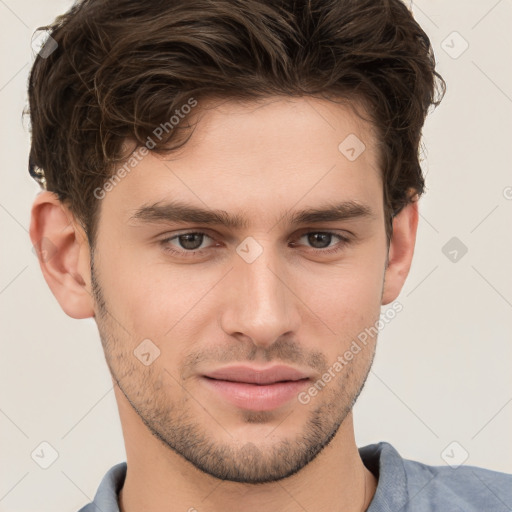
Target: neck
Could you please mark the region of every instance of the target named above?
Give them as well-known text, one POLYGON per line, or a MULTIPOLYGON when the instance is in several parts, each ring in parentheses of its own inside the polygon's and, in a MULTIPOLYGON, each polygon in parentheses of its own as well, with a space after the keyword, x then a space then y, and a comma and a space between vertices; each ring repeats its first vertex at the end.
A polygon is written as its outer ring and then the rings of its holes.
POLYGON ((363 465, 354 438, 352 412, 348 415, 335 436, 316 458, 294 475, 279 481, 263 484, 248 484, 219 480, 199 470, 171 450, 150 433, 129 405, 119 404, 127 457, 127 472, 124 485, 119 495, 120 512, 134 512, 141 510, 156 512, 167 509, 172 505, 172 510, 223 512, 227 510, 260 511, 301 512, 305 510, 351 512, 360 512, 367 509, 375 493, 377 482, 374 476, 363 465))

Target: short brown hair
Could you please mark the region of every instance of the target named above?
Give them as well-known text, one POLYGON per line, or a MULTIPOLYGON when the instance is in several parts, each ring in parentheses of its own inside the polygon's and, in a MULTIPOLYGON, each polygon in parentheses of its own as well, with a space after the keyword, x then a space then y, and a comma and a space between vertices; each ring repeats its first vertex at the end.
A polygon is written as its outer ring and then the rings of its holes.
MULTIPOLYGON (((47 189, 56 193, 81 223, 93 248, 97 228, 98 200, 93 192, 114 174, 114 165, 121 160, 123 141, 133 139, 140 145, 145 144, 156 127, 164 123, 193 96, 197 101, 211 97, 253 99, 276 95, 338 98, 363 103, 380 138, 380 162, 382 169, 387 232, 389 240, 393 215, 411 201, 411 188, 419 197, 424 191, 424 180, 419 161, 419 147, 424 120, 431 105, 438 105, 445 93, 445 82, 435 70, 435 60, 429 38, 414 19, 408 8, 399 0, 196 0, 141 1, 125 0, 82 0, 46 28, 59 46, 48 56, 37 56, 29 78, 29 108, 32 136, 29 167, 34 178, 36 168, 44 171, 47 189)), ((181 147, 188 139, 178 138, 179 130, 169 129, 159 140, 154 151, 181 147)))

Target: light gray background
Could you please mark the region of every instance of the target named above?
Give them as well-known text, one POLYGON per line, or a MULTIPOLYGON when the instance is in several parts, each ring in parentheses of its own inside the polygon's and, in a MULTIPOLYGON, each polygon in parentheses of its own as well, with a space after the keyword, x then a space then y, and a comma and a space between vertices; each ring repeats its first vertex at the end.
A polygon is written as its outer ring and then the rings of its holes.
MULTIPOLYGON (((355 408, 356 439, 359 446, 384 440, 393 444, 404 457, 436 465, 461 462, 467 452, 466 464, 512 473, 512 387, 510 365, 512 353, 512 178, 510 156, 512 129, 512 0, 424 0, 412 6, 415 17, 432 40, 440 72, 449 86, 443 104, 429 117, 424 132, 424 166, 429 190, 420 203, 421 216, 415 260, 400 299, 404 309, 381 333, 373 370, 355 408), (467 246, 469 252, 453 263, 441 249, 454 236, 467 246), (464 42, 452 32, 457 31, 470 46, 457 58, 452 58, 464 42)), ((32 60, 31 33, 71 6, 69 1, 0 0, 1 46, 0 105, 1 153, 0 222, 2 246, 0 271, 1 357, 0 426, 1 430, 0 511, 37 511, 76 510, 91 500, 105 471, 125 458, 122 434, 111 382, 93 319, 77 321, 64 315, 43 278, 28 235, 30 206, 39 189, 27 172, 29 135, 20 115, 26 103, 26 83, 32 60), (58 459, 47 469, 42 469, 30 456, 44 440, 58 451, 58 459)))

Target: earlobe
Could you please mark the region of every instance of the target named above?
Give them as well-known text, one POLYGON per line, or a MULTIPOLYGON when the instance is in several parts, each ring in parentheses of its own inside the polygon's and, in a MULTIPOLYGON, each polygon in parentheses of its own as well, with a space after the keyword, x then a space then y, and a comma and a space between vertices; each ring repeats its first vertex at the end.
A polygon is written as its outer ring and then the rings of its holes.
POLYGON ((33 204, 31 213, 30 238, 37 254, 43 275, 53 294, 66 314, 73 318, 80 319, 94 316, 94 303, 90 290, 90 259, 89 246, 83 230, 76 222, 70 211, 62 204, 54 193, 47 191, 42 191, 36 198, 33 204))
POLYGON ((384 286, 382 300, 382 305, 389 304, 397 298, 404 284, 410 269, 415 245, 418 222, 418 201, 416 200, 403 208, 393 219, 393 231, 388 253, 388 263, 385 274, 384 286))

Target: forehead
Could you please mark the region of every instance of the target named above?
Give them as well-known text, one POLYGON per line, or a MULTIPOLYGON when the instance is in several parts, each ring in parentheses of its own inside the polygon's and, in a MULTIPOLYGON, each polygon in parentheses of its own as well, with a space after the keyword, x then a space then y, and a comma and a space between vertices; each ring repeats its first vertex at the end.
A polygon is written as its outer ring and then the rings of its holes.
POLYGON ((200 104, 183 122, 194 126, 194 132, 183 147, 166 155, 147 154, 130 169, 103 201, 102 210, 122 216, 127 221, 141 205, 177 199, 205 208, 242 211, 263 221, 268 212, 275 219, 277 210, 290 211, 295 206, 308 207, 327 202, 353 201, 374 205, 375 211, 381 209, 382 185, 374 129, 348 106, 310 97, 292 98, 274 97, 256 101, 214 100, 200 104))
POLYGON ((356 155, 344 154, 349 161, 354 162, 358 157, 359 152, 364 147, 363 160, 376 166, 376 146, 378 142, 375 127, 369 122, 361 118, 355 111, 367 116, 365 109, 360 103, 346 101, 338 103, 306 96, 300 98, 277 96, 251 100, 219 99, 210 99, 204 102, 185 120, 195 124, 195 131, 190 141, 174 155, 175 159, 183 156, 191 160, 201 156, 201 149, 215 149, 218 157, 222 151, 231 160, 237 155, 242 159, 258 159, 260 163, 264 163, 266 154, 277 162, 287 159, 291 162, 307 154, 310 158, 331 156, 338 157, 343 150, 349 149, 350 140, 357 143, 359 151, 356 155), (349 140, 347 147, 338 147, 348 136, 349 140))

